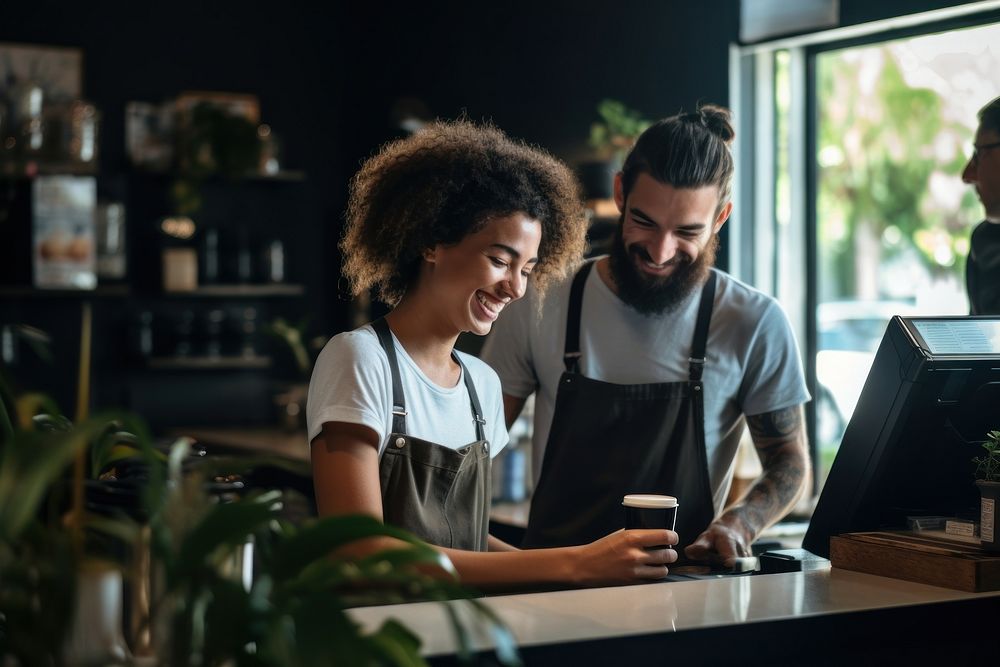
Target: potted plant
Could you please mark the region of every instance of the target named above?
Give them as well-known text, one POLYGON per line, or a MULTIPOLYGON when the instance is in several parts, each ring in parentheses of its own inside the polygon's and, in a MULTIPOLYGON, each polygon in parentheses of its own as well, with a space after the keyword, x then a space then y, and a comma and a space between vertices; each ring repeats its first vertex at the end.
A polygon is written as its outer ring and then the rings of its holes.
MULTIPOLYGON (((203 665, 422 664, 419 639, 398 622, 388 621, 372 633, 364 633, 345 611, 349 607, 420 600, 456 600, 472 605, 493 635, 501 662, 514 665, 518 658, 510 635, 496 617, 456 582, 453 566, 444 555, 410 535, 365 516, 333 517, 293 523, 282 517, 283 496, 280 491, 254 491, 233 502, 216 502, 207 497, 205 480, 231 476, 235 466, 254 465, 249 460, 217 459, 201 462, 194 471, 183 472, 187 443, 177 443, 171 452, 160 503, 151 517, 151 556, 160 569, 160 591, 153 591, 149 620, 156 654, 164 665, 203 665), (356 562, 331 557, 337 548, 359 539, 385 535, 397 538, 404 545, 398 550, 384 551, 356 562), (254 577, 239 576, 227 566, 246 543, 253 543, 254 577)), ((468 629, 452 614, 452 627, 466 655, 471 655, 468 629)))
POLYGON ((261 145, 257 125, 249 119, 222 106, 206 102, 199 102, 181 116, 177 151, 179 172, 171 190, 176 216, 191 217, 198 213, 203 203, 202 186, 207 179, 217 176, 232 180, 246 177, 257 172, 260 163, 261 145))
POLYGON ((640 134, 652 124, 643 118, 640 113, 627 107, 624 103, 611 99, 603 99, 596 108, 601 120, 591 124, 589 143, 594 159, 579 165, 578 172, 587 200, 611 199, 613 195, 612 187, 614 175, 621 169, 625 157, 640 134))
POLYGON ((986 439, 982 444, 985 453, 980 457, 975 457, 971 460, 976 466, 975 473, 976 483, 979 488, 981 496, 980 537, 983 548, 988 551, 1000 551, 1000 536, 997 531, 997 501, 1000 494, 1000 430, 992 430, 987 435, 986 439))
MULTIPOLYGON (((71 424, 43 394, 13 396, 0 380, 0 664, 119 664, 129 658, 121 636, 121 585, 109 601, 106 558, 119 554, 115 574, 131 571, 137 562, 147 561, 144 580, 132 576, 131 586, 150 594, 143 610, 132 604, 130 614, 146 613, 129 625, 132 652, 152 665, 204 665, 423 664, 419 639, 399 622, 389 621, 373 632, 365 632, 345 611, 352 606, 432 599, 471 605, 494 639, 499 660, 506 665, 519 662, 511 635, 495 615, 459 585, 448 557, 406 533, 362 515, 290 522, 282 511, 288 494, 264 489, 222 495, 211 491, 223 480, 243 475, 257 460, 189 457, 190 442, 180 439, 165 452, 155 447, 140 418, 119 413, 105 413, 71 424), (91 488, 111 484, 119 492, 132 488, 139 512, 104 515, 89 514, 92 504, 67 499, 67 488, 91 488), (336 558, 336 549, 354 541, 380 535, 395 537, 402 547, 355 561, 336 558), (249 542, 254 546, 253 576, 241 576, 231 565, 249 542), (113 620, 103 634, 113 641, 94 644, 93 621, 99 618, 113 620), (130 549, 95 549, 101 535, 112 536, 130 549), (96 581, 105 595, 82 599, 96 581), (72 464, 89 452, 89 472, 72 464), (103 555, 101 568, 93 568, 95 550, 103 555)), ((464 656, 472 657, 470 630, 449 606, 450 625, 464 656)))

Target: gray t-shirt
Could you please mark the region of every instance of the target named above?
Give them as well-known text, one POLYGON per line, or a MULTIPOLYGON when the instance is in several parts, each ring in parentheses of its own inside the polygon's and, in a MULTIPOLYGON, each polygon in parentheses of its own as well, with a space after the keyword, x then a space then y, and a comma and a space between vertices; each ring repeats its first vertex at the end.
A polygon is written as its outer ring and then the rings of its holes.
MULTIPOLYGON (((336 335, 324 347, 314 367, 307 400, 307 424, 309 443, 320 434, 324 423, 336 421, 363 425, 372 428, 379 436, 379 454, 383 453, 392 425, 392 382, 389 361, 372 327, 366 325, 358 329, 336 335)), ((407 411, 406 424, 408 434, 456 450, 477 440, 469 395, 462 375, 454 387, 443 387, 431 381, 393 336, 407 411)), ((486 420, 483 432, 490 443, 491 456, 495 456, 509 441, 504 419, 500 384, 495 372, 478 358, 459 352, 459 357, 471 376, 486 420)))
MULTIPOLYGON (((736 450, 745 425, 744 415, 755 415, 798 405, 809 400, 796 341, 785 313, 774 299, 714 268, 718 278, 714 309, 708 336, 704 374, 705 432, 709 475, 717 513, 723 507, 731 480, 736 450)), ((610 383, 633 384, 687 381, 692 340, 701 290, 696 290, 672 312, 646 317, 622 302, 601 279, 595 267, 587 278, 583 295, 581 321, 581 374, 610 383)), ((554 410, 558 381, 565 368, 563 360, 567 311, 572 278, 550 288, 540 310, 534 292, 507 307, 486 342, 481 357, 497 371, 505 394, 523 398, 536 391, 533 442, 533 472, 537 483, 554 410)))

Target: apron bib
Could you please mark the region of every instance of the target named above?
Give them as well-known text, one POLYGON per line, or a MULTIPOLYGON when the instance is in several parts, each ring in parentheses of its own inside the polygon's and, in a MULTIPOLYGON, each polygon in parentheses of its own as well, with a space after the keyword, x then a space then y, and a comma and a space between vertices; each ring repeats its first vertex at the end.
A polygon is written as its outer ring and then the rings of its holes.
POLYGON ((579 372, 580 347, 579 338, 584 285, 594 262, 588 262, 579 270, 573 281, 568 309, 564 359, 566 368, 560 379, 551 429, 545 450, 540 478, 532 499, 524 547, 531 548, 577 545, 591 542, 624 527, 623 497, 633 492, 676 496, 679 504, 676 525, 679 554, 714 520, 714 504, 709 481, 705 442, 702 374, 705 361, 705 350, 715 293, 716 275, 711 271, 702 292, 691 350, 688 381, 629 385, 615 384, 586 377, 579 372))
POLYGON ((455 353, 453 357, 460 366, 469 396, 477 437, 475 442, 455 450, 407 434, 405 422, 406 411, 404 394, 391 332, 384 317, 372 323, 381 345, 387 354, 392 374, 393 396, 393 426, 380 461, 379 470, 384 522, 407 530, 426 542, 439 546, 474 551, 487 551, 488 520, 491 491, 491 469, 490 446, 484 435, 485 421, 471 376, 455 353))

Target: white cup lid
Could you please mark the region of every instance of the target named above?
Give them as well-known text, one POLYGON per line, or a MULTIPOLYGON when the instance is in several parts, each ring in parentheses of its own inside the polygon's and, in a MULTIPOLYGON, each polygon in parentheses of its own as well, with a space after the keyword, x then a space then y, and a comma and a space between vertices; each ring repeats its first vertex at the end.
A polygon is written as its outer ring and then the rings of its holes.
POLYGON ((679 505, 675 497, 663 495, 645 494, 630 494, 625 496, 622 503, 624 506, 640 508, 673 508, 679 505))

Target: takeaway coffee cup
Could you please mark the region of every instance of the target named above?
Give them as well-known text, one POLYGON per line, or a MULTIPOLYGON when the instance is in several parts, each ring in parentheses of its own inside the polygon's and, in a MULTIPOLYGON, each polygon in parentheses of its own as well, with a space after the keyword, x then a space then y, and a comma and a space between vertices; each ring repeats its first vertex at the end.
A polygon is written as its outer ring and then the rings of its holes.
MULTIPOLYGON (((678 503, 676 498, 671 496, 646 494, 631 494, 625 496, 622 503, 625 508, 625 525, 627 529, 665 529, 674 530, 678 503)), ((650 548, 669 548, 669 544, 650 548)))

